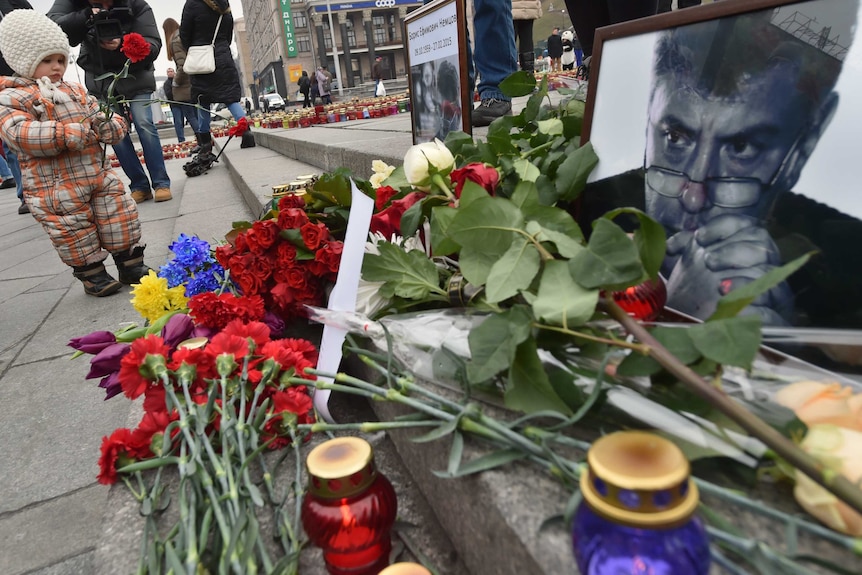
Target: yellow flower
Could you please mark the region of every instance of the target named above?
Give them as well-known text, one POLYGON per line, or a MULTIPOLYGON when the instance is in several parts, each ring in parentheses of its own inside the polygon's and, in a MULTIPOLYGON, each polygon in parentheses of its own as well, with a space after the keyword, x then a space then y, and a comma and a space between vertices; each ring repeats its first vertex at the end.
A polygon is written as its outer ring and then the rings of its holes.
MULTIPOLYGON (((807 452, 820 460, 829 470, 842 474, 857 486, 862 479, 862 458, 859 448, 862 443, 862 433, 833 425, 823 424, 810 427, 801 447, 807 452)), ((862 516, 802 473, 797 471, 794 495, 799 504, 809 513, 831 528, 855 537, 862 537, 862 516)))
POLYGON ((813 381, 801 381, 789 385, 779 391, 774 398, 776 402, 794 411, 799 419, 809 426, 820 424, 830 424, 862 432, 862 394, 854 395, 849 387, 843 387, 837 383, 824 383, 813 381))
POLYGON ((141 278, 140 283, 133 286, 133 297, 131 303, 136 311, 149 322, 154 322, 169 311, 184 309, 188 300, 184 295, 185 287, 179 286, 169 289, 167 279, 158 277, 155 271, 151 270, 146 277, 141 278))

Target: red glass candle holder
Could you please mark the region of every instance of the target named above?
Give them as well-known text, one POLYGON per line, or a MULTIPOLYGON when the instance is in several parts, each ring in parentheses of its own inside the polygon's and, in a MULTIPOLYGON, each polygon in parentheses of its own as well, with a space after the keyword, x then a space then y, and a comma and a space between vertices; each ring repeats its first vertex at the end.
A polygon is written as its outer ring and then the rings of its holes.
POLYGON ((653 321, 659 316, 667 301, 667 293, 664 280, 660 276, 637 285, 620 290, 612 292, 612 299, 625 311, 640 321, 653 321))
POLYGON ((330 440, 318 446, 309 453, 306 461, 309 477, 308 491, 302 503, 301 516, 303 526, 311 542, 322 549, 326 567, 330 575, 376 575, 387 566, 391 547, 390 532, 396 516, 397 506, 395 491, 387 478, 378 471, 374 463, 372 448, 365 440, 355 437, 344 437, 330 440))

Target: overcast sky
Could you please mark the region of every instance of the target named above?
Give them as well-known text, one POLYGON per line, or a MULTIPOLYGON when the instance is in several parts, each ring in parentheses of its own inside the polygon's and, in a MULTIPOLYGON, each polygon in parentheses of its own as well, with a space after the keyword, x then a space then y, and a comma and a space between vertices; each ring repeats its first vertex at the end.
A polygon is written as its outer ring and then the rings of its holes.
MULTIPOLYGON (((161 36, 161 26, 165 19, 170 18, 180 21, 184 4, 183 0, 149 0, 148 2, 152 9, 161 36)), ((173 64, 167 60, 166 51, 164 45, 155 63, 156 76, 165 76, 167 68, 173 64)), ((34 9, 44 13, 47 13, 55 0, 28 0, 34 9)), ((83 71, 74 66, 70 66, 66 74, 67 79, 83 83, 84 77, 83 71)), ((240 0, 232 0, 230 4, 234 18, 242 18, 242 5, 240 0)), ((77 52, 77 48, 72 48, 73 54, 77 52)))

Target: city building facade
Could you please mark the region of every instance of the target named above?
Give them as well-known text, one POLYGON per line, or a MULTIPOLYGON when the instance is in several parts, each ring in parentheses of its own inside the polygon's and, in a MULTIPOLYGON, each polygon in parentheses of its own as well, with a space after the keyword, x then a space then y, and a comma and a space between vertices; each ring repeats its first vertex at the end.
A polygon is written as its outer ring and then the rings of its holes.
POLYGON ((235 28, 236 40, 239 50, 239 61, 246 94, 255 103, 263 93, 279 92, 287 101, 294 103, 299 99, 297 81, 304 70, 312 77, 318 66, 325 66, 347 89, 372 83, 372 67, 377 56, 381 57, 381 68, 386 79, 407 76, 407 63, 403 33, 403 20, 407 13, 422 6, 422 0, 362 0, 353 2, 326 0, 242 0, 244 16, 235 28))

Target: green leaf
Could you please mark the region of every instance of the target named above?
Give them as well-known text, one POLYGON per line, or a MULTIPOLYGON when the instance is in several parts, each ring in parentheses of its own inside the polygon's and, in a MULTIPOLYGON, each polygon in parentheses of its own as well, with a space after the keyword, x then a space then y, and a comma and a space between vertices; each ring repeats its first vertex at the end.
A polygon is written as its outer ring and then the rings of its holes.
POLYGON ((504 79, 499 84, 499 88, 502 93, 511 98, 525 96, 533 93, 536 86, 536 80, 533 74, 525 71, 516 71, 504 79))
POLYGON ((463 184, 461 195, 458 202, 459 209, 462 209, 468 206, 474 201, 478 199, 491 197, 485 188, 472 180, 468 180, 463 184))
POLYGON ((461 273, 467 281, 477 286, 483 286, 486 282, 493 266, 496 262, 505 252, 505 249, 501 252, 488 250, 484 250, 480 247, 476 248, 470 246, 466 247, 462 247, 459 256, 459 265, 461 273))
POLYGON ((556 179, 556 192, 559 200, 572 201, 576 199, 584 188, 588 177, 598 162, 598 158, 589 142, 588 143, 576 150, 566 158, 557 170, 556 179))
POLYGON ((511 201, 503 198, 489 197, 477 199, 464 208, 459 208, 455 217, 447 229, 447 236, 464 247, 480 247, 498 253, 503 253, 509 246, 513 239, 514 233, 513 229, 523 229, 524 222, 522 213, 511 201))
MULTIPOLYGON (((659 326, 651 330, 651 334, 671 353, 684 364, 688 365, 700 359, 702 355, 695 346, 689 334, 688 326, 671 327, 659 326)), ((637 376, 652 375, 662 370, 661 365, 651 357, 632 352, 623 361, 618 367, 617 374, 624 376, 637 376)))
POLYGON ((486 282, 486 298, 489 303, 497 303, 516 295, 521 289, 527 289, 539 271, 541 260, 539 253, 535 246, 524 238, 514 240, 510 247, 491 267, 486 282))
POLYGON ((539 205, 537 188, 534 182, 520 181, 516 184, 510 199, 515 205, 523 211, 528 210, 539 205))
POLYGON ((535 182, 540 174, 540 172, 538 168, 528 160, 523 158, 520 158, 514 161, 514 174, 522 181, 535 182))
POLYGON ((351 188, 349 176, 349 172, 345 170, 336 170, 334 173, 323 173, 314 185, 313 190, 318 198, 322 194, 329 202, 345 206, 350 206, 352 201, 351 194, 351 188))
POLYGON ((490 470, 524 458, 528 455, 525 452, 514 449, 505 449, 496 451, 480 457, 460 466, 456 474, 451 474, 448 472, 432 471, 437 477, 448 478, 462 477, 490 470))
POLYGON ((407 179, 402 165, 400 165, 383 181, 383 185, 392 187, 397 190, 401 190, 403 188, 409 188, 411 187, 407 179))
POLYGON ((515 357, 510 368, 504 399, 507 408, 528 413, 545 410, 554 410, 569 416, 573 412, 556 393, 550 383, 538 354, 535 338, 529 338, 517 347, 515 357))
POLYGON ((599 294, 598 290, 587 290, 573 280, 566 262, 555 260, 546 262, 539 283, 537 298, 532 303, 533 313, 536 318, 552 325, 566 325, 570 327, 581 325, 590 319, 595 311, 599 294))
POLYGON ((404 238, 413 237, 422 221, 423 217, 423 203, 430 198, 427 197, 422 200, 413 204, 402 214, 400 222, 401 232, 404 238))
POLYGON ((737 366, 749 369, 756 355, 761 342, 761 321, 759 316, 755 315, 742 316, 708 321, 688 328, 689 335, 694 345, 703 356, 720 364, 737 366))
POLYGON ((579 251, 569 262, 572 275, 579 284, 587 288, 596 288, 600 287, 620 289, 636 283, 644 278, 645 273, 635 244, 621 228, 608 219, 600 218, 594 222, 594 229, 588 244, 588 249, 579 251))
POLYGON ((530 336, 532 316, 524 305, 517 305, 502 313, 491 315, 471 331, 468 337, 471 359, 467 366, 468 382, 479 383, 487 380, 509 367, 514 359, 517 346, 530 336))
POLYGON ((438 284, 439 280, 436 266, 424 253, 418 250, 413 250, 406 252, 399 246, 386 242, 382 242, 377 245, 381 255, 366 254, 364 260, 362 268, 362 278, 371 281, 384 281, 394 295, 408 299, 425 299, 432 291, 441 292, 438 284))
POLYGON ((454 218, 458 212, 458 209, 446 206, 432 207, 431 228, 431 237, 432 253, 438 256, 442 256, 451 254, 459 250, 460 245, 448 238, 447 234, 448 228, 454 218))
POLYGON ((639 221, 639 227, 634 234, 634 241, 640 255, 641 260, 648 276, 652 278, 656 277, 665 257, 666 249, 666 236, 663 226, 654 220, 645 213, 635 208, 619 208, 608 213, 604 216, 612 220, 622 213, 635 215, 639 221))
POLYGON ((425 443, 437 440, 454 432, 459 424, 460 416, 443 423, 429 432, 420 436, 414 437, 410 440, 415 443, 425 443))
POLYGON ((528 122, 534 121, 539 115, 544 98, 547 94, 547 91, 543 96, 541 91, 537 93, 534 93, 529 97, 526 105, 520 115, 528 122))
POLYGON ((463 454, 463 444, 464 446, 463 434, 459 431, 455 431, 450 451, 447 469, 448 473, 453 474, 457 473, 463 454))
POLYGON ((810 252, 778 268, 773 269, 752 282, 730 292, 724 296, 718 301, 716 310, 709 319, 720 319, 732 317, 736 315, 760 295, 778 285, 800 268, 811 258, 814 252, 810 252))
POLYGON ((551 136, 563 134, 563 122, 558 118, 550 118, 552 119, 542 120, 537 123, 539 132, 543 134, 551 135, 551 136))
MULTIPOLYGON (((548 206, 536 205, 522 208, 526 220, 535 222, 540 225, 541 235, 538 241, 551 241, 563 257, 570 258, 584 249, 582 231, 569 213, 559 208, 548 206)), ((535 233, 528 227, 528 233, 535 233)))

